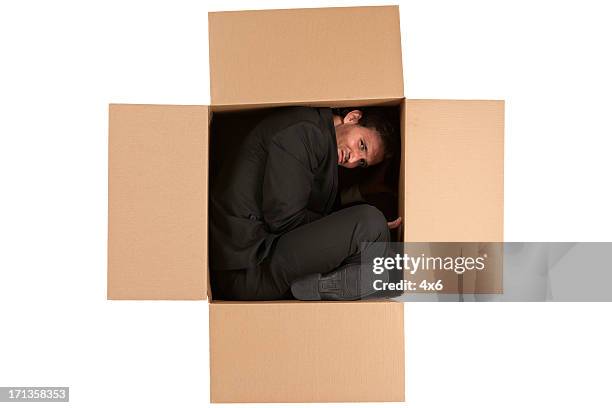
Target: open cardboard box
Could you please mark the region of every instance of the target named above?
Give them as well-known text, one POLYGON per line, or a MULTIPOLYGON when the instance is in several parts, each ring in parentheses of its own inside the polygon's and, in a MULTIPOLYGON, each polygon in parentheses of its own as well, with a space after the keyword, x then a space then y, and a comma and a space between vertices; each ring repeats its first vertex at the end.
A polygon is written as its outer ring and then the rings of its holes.
POLYGON ((405 221, 399 237, 406 241, 501 241, 503 236, 503 132, 504 106, 502 101, 408 100, 404 98, 398 6, 223 12, 209 13, 211 106, 111 105, 109 115, 109 196, 108 299, 154 299, 209 300, 210 348, 210 394, 212 402, 279 402, 404 401, 404 336, 402 303, 380 300, 352 302, 226 302, 214 300, 208 284, 208 184, 209 140, 222 135, 209 134, 210 121, 215 113, 291 105, 336 107, 386 105, 399 108, 403 135, 398 204, 405 221))

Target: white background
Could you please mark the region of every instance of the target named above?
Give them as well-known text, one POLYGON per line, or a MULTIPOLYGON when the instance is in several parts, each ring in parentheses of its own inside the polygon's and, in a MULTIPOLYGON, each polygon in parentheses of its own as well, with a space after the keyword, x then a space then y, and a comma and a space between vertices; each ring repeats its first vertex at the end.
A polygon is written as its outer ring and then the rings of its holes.
MULTIPOLYGON (((108 102, 209 104, 207 30, 207 10, 349 5, 343 2, 223 1, 209 2, 128 2, 2 1, 0 13, 0 386, 71 386, 71 406, 205 406, 208 400, 208 311, 206 302, 106 302, 107 150, 107 106, 108 102)), ((506 241, 612 241, 610 177, 612 71, 610 14, 602 2, 430 1, 400 3, 406 97, 415 98, 506 99, 505 237, 506 241)), ((423 303, 406 305, 406 399, 409 407, 568 406, 611 406, 609 383, 612 361, 611 304, 518 303, 496 304, 423 303)), ((353 1, 350 5, 385 4, 373 1, 353 1)))

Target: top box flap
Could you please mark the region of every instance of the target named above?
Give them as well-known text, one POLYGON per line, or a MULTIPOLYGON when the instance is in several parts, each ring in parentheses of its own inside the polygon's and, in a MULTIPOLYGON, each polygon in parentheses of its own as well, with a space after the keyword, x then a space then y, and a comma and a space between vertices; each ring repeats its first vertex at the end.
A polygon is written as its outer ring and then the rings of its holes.
POLYGON ((222 12, 209 13, 209 39, 211 100, 213 105, 223 105, 327 101, 342 99, 403 98, 403 84, 399 9, 397 5, 376 7, 358 7, 222 12))

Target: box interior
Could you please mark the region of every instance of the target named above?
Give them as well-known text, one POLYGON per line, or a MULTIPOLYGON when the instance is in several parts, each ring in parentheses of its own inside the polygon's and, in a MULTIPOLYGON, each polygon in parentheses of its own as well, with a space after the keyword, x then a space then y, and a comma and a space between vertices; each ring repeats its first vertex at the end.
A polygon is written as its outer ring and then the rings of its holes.
MULTIPOLYGON (((237 150, 250 131, 265 117, 271 113, 275 107, 286 106, 287 104, 263 104, 247 106, 213 106, 210 115, 210 121, 208 146, 209 156, 209 179, 208 186, 210 199, 214 193, 212 188, 220 181, 216 178, 223 164, 234 157, 237 150)), ((401 174, 403 153, 403 147, 396 154, 383 168, 381 164, 367 168, 347 169, 342 167, 338 168, 339 184, 339 191, 355 184, 365 177, 376 173, 384 179, 386 185, 392 188, 392 192, 369 195, 364 197, 368 203, 376 206, 390 222, 403 214, 402 188, 400 184, 403 179, 401 174)), ((403 128, 400 120, 404 103, 402 99, 360 100, 344 100, 321 102, 307 102, 296 104, 302 106, 339 108, 350 107, 382 107, 397 132, 397 136, 400 140, 399 146, 403 146, 403 128)), ((403 238, 403 227, 392 231, 391 240, 401 242, 403 238)), ((216 299, 208 281, 208 296, 210 302, 228 302, 216 299)), ((208 217, 212 217, 209 211, 208 217)))

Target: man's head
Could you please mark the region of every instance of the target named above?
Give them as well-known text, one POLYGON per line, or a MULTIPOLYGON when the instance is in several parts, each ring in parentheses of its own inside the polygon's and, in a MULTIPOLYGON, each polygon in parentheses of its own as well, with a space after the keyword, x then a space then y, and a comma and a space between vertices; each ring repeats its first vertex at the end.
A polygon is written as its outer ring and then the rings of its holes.
POLYGON ((338 165, 348 168, 363 167, 371 166, 379 163, 393 155, 395 148, 394 132, 390 123, 381 110, 370 108, 356 109, 347 108, 343 109, 333 109, 333 114, 338 152, 338 165))

